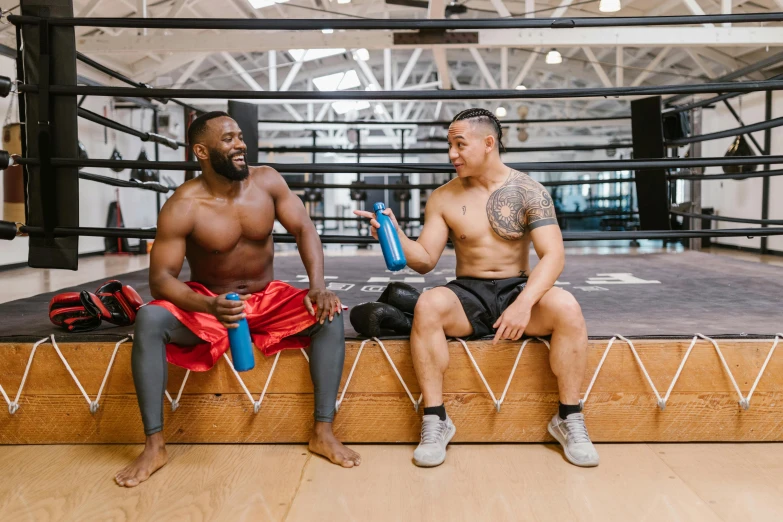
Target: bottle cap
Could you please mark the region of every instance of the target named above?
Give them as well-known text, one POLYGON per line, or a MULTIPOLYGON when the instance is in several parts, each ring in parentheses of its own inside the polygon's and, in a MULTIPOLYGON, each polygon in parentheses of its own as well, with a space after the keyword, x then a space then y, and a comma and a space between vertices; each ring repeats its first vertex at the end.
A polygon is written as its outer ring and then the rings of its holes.
POLYGON ((384 203, 382 202, 376 202, 373 207, 374 208, 374 212, 376 212, 384 210, 386 207, 384 203))
POLYGON ((237 301, 240 300, 240 296, 236 293, 233 292, 226 295, 226 299, 229 300, 237 301))

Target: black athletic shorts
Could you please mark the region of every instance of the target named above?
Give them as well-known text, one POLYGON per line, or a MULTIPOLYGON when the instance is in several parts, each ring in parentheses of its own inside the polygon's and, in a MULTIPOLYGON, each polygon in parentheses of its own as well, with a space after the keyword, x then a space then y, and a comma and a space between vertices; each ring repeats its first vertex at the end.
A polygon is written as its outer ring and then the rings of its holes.
POLYGON ((468 338, 473 339, 496 335, 493 326, 500 316, 523 290, 527 282, 527 277, 517 277, 505 279, 483 279, 468 277, 459 277, 443 286, 454 292, 457 296, 473 329, 473 333, 468 338))

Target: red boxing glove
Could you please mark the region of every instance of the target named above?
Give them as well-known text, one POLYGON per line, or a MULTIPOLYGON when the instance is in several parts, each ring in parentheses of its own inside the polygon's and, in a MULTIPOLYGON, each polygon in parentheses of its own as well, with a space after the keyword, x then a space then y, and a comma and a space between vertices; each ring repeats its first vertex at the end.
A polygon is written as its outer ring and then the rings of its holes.
POLYGON ((83 332, 93 330, 99 327, 101 323, 101 319, 90 314, 86 309, 82 303, 78 292, 65 292, 57 295, 53 297, 49 304, 49 318, 52 323, 65 329, 70 332, 83 332))
POLYGON ((100 287, 94 294, 83 290, 80 295, 80 301, 89 314, 95 317, 119 326, 128 326, 134 324, 137 310, 143 305, 143 300, 133 288, 115 280, 110 280, 100 287))

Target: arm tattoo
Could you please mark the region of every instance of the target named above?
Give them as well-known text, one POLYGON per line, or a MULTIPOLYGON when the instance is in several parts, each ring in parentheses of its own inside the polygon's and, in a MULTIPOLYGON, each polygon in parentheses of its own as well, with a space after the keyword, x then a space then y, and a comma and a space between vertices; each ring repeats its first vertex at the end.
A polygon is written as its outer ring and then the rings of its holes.
POLYGON ((527 231, 544 225, 557 224, 552 200, 545 188, 528 176, 516 171, 512 171, 511 175, 504 185, 491 194, 486 206, 486 211, 493 231, 504 239, 511 240, 521 239, 527 231))

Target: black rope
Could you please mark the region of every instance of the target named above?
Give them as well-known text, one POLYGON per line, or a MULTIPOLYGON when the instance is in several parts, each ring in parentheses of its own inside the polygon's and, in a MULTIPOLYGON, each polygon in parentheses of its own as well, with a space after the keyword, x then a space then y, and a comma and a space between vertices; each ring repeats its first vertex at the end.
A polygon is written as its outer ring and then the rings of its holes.
POLYGON ((141 182, 133 180, 129 181, 121 180, 105 176, 83 172, 79 172, 79 178, 97 182, 112 186, 129 188, 133 188, 152 191, 160 193, 167 193, 177 188, 175 187, 165 186, 159 183, 149 182, 141 182))
MULTIPOLYGON (((266 120, 259 120, 259 123, 274 124, 293 124, 306 127, 309 125, 318 126, 322 126, 326 125, 331 126, 339 125, 344 126, 355 126, 360 127, 374 125, 401 126, 449 127, 452 122, 450 120, 432 121, 394 121, 372 120, 336 121, 325 121, 321 122, 313 121, 273 120, 268 119, 266 120)), ((615 121, 630 120, 631 116, 616 116, 612 117, 597 117, 546 119, 519 119, 511 120, 503 119, 501 125, 552 123, 569 123, 567 122, 579 123, 605 121, 615 121)))
POLYGON ((779 117, 771 120, 717 132, 710 133, 665 141, 668 146, 678 146, 693 143, 740 135, 767 129, 783 126, 783 117, 779 117))
MULTIPOLYGON (((608 240, 646 240, 713 237, 761 237, 783 235, 783 227, 778 228, 761 228, 702 230, 663 230, 647 231, 577 232, 563 231, 563 241, 608 240)), ((72 227, 58 227, 53 230, 55 236, 62 237, 80 236, 85 237, 100 237, 154 239, 156 234, 156 229, 106 228, 72 227)), ((378 242, 373 237, 361 236, 320 235, 320 239, 323 244, 374 244, 378 242)), ((19 232, 33 236, 39 236, 44 234, 43 227, 21 226, 19 232)), ((295 243, 296 239, 292 234, 271 234, 275 243, 295 243)), ((412 235, 411 240, 419 239, 412 235)))
MULTIPOLYGON (((511 18, 422 20, 418 19, 301 19, 287 18, 281 19, 173 18, 57 18, 52 20, 52 26, 176 29, 270 30, 283 31, 318 30, 326 29, 341 30, 448 30, 573 28, 580 27, 608 27, 694 25, 706 23, 754 23, 783 21, 783 13, 762 13, 673 16, 542 18, 511 18)), ((40 19, 34 16, 9 15, 8 21, 17 25, 38 23, 40 19)))
MULTIPOLYGON (((164 99, 181 98, 239 99, 266 100, 457 100, 530 99, 642 96, 677 94, 691 94, 729 92, 743 93, 770 90, 783 90, 783 81, 775 80, 697 84, 621 87, 534 89, 521 90, 507 89, 392 91, 263 91, 242 90, 180 89, 149 88, 142 91, 133 88, 83 85, 51 85, 50 90, 51 95, 70 96, 90 95, 95 96, 124 97, 145 96, 164 99)), ((20 84, 17 89, 22 93, 38 93, 38 85, 20 84)))
POLYGON ((734 217, 721 216, 706 214, 689 213, 671 210, 669 212, 674 215, 684 217, 708 220, 713 221, 719 221, 748 224, 771 225, 783 225, 783 220, 755 219, 738 218, 734 217))
MULTIPOLYGON (((408 154, 446 154, 448 149, 444 147, 412 147, 400 149, 376 147, 346 148, 324 147, 259 147, 259 152, 268 153, 327 153, 331 152, 343 154, 368 154, 372 155, 379 154, 397 155, 401 152, 408 154)), ((593 145, 573 145, 530 147, 511 147, 505 148, 505 152, 512 153, 558 151, 580 151, 607 150, 628 148, 632 147, 632 143, 624 142, 611 144, 593 145)))
MULTIPOLYGON (((626 170, 642 170, 666 168, 690 168, 716 166, 774 164, 783 164, 783 156, 743 156, 731 157, 682 158, 647 160, 574 161, 566 162, 516 162, 506 164, 511 168, 524 172, 560 172, 564 171, 603 172, 626 170)), ((392 174, 407 173, 453 173, 454 169, 451 164, 429 163, 405 163, 401 164, 367 163, 300 164, 294 163, 254 163, 250 165, 261 165, 271 167, 282 173, 388 173, 392 174)), ((157 161, 51 158, 51 165, 55 167, 138 168, 161 170, 184 170, 196 171, 200 170, 198 162, 175 161, 157 161)), ((27 165, 38 165, 40 160, 34 158, 15 158, 16 163, 27 165)))
POLYGON ((155 142, 176 150, 180 147, 185 147, 186 144, 158 134, 147 132, 142 132, 109 119, 81 107, 78 110, 78 115, 83 118, 93 122, 124 133, 135 136, 146 142, 155 142))
POLYGON ((668 179, 677 180, 701 180, 705 181, 716 180, 737 180, 737 181, 754 178, 763 178, 781 175, 783 175, 783 169, 779 169, 777 170, 773 170, 747 173, 727 174, 704 174, 700 175, 690 174, 674 174, 666 176, 668 179))

